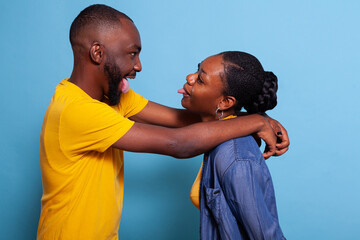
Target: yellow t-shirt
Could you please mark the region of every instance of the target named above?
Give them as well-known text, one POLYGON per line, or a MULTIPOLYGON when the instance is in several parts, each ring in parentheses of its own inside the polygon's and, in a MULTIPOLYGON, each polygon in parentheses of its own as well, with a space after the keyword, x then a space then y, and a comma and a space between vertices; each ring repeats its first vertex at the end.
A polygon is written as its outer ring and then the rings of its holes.
POLYGON ((92 98, 74 84, 65 79, 57 87, 44 118, 40 141, 40 162, 43 185, 43 195, 41 201, 41 213, 38 230, 38 239, 84 239, 88 240, 111 239, 118 239, 118 230, 121 218, 124 184, 123 151, 110 147, 131 128, 134 123, 127 118, 134 115, 143 109, 148 101, 130 89, 128 93, 121 95, 120 103, 113 107, 92 98))
MULTIPOLYGON (((202 169, 203 164, 202 162, 200 169, 194 182, 191 189, 190 194, 190 198, 194 206, 200 209, 199 195, 200 185, 202 169)), ((232 119, 230 118, 234 118, 237 116, 231 115, 223 119, 220 120, 232 119)))

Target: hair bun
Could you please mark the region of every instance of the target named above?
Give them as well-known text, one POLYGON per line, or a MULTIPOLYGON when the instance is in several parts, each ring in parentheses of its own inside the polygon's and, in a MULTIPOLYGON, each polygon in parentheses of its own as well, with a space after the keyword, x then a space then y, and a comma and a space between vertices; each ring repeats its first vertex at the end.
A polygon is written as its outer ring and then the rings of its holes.
POLYGON ((266 111, 274 108, 277 104, 277 97, 276 93, 278 88, 277 78, 276 75, 271 72, 264 71, 262 75, 263 81, 263 86, 261 91, 257 97, 257 99, 254 99, 250 105, 243 107, 250 113, 262 113, 266 112, 266 111))

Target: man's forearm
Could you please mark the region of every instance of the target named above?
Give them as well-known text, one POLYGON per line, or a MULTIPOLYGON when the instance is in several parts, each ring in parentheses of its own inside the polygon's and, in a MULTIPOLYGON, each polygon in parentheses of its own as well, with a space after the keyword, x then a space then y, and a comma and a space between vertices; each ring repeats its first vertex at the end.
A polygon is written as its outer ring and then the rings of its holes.
POLYGON ((173 127, 183 127, 188 126, 192 124, 201 122, 201 120, 200 115, 194 113, 188 110, 184 109, 176 109, 177 111, 177 118, 176 125, 172 126, 173 127))
POLYGON ((156 103, 149 101, 147 105, 137 114, 129 118, 132 120, 139 123, 143 123, 155 125, 159 126, 168 127, 174 128, 187 126, 194 123, 200 122, 201 120, 200 116, 194 113, 184 109, 177 109, 169 107, 156 103))
POLYGON ((187 127, 182 128, 177 144, 178 146, 177 150, 180 151, 177 155, 181 158, 190 157, 198 155, 203 153, 220 144, 221 143, 233 138, 246 136, 255 133, 259 133, 264 127, 266 123, 263 117, 254 113, 253 115, 244 116, 240 118, 232 119, 221 121, 214 121, 203 123, 194 124, 187 127), (180 155, 184 154, 184 156, 180 155))
POLYGON ((195 156, 203 153, 223 142, 233 138, 244 136, 254 133, 263 134, 264 140, 271 144, 273 150, 275 148, 276 138, 266 120, 260 115, 255 114, 239 118, 219 121, 204 122, 194 124, 181 128, 167 128, 145 124, 135 123, 131 129, 120 139, 112 146, 128 151, 156 153, 168 155, 179 158, 186 158, 195 156))

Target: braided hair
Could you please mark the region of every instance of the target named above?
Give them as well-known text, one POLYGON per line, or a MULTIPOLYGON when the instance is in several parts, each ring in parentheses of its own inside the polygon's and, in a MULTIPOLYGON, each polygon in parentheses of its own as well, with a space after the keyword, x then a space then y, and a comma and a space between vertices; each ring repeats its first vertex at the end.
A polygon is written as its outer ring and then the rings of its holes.
POLYGON ((264 70, 257 58, 247 53, 238 51, 227 51, 219 54, 222 58, 224 66, 224 73, 221 77, 224 83, 224 94, 228 96, 233 96, 237 101, 235 108, 236 113, 239 113, 243 107, 248 113, 263 113, 274 108, 277 104, 277 97, 276 93, 278 88, 277 77, 271 72, 264 71, 264 70))

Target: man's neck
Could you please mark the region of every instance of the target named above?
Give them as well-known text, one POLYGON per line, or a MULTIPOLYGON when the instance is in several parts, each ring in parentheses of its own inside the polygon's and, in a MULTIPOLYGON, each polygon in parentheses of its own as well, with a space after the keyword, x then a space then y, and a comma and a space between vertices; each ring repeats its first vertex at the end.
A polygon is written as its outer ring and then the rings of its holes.
POLYGON ((93 71, 88 71, 84 70, 82 71, 76 70, 74 69, 68 81, 76 85, 80 88, 91 97, 97 100, 102 101, 104 100, 104 91, 96 78, 97 77, 95 73, 93 74, 92 75, 93 71))

